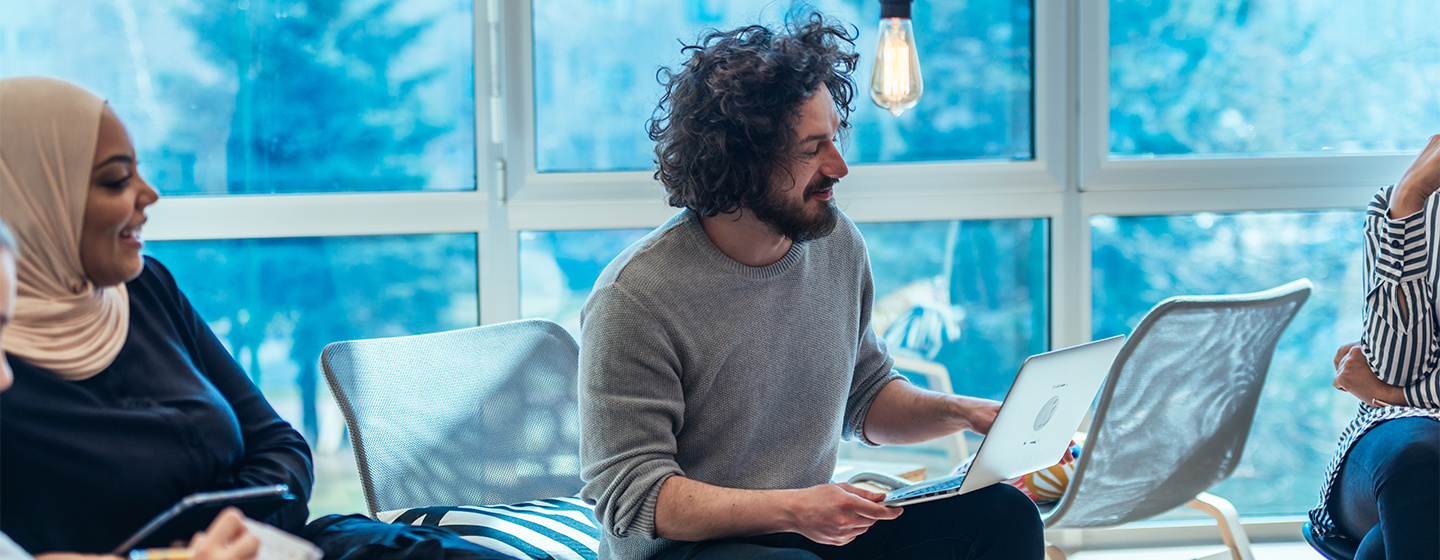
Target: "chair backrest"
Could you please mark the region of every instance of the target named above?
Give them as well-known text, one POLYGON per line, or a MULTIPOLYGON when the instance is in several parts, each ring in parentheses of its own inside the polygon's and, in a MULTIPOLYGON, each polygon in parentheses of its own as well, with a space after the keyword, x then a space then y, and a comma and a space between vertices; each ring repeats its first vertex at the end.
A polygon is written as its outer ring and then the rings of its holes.
POLYGON ((575 495, 579 490, 579 426, 577 392, 578 346, 562 327, 545 320, 525 320, 424 335, 338 342, 326 346, 320 359, 324 374, 348 425, 370 514, 409 507, 514 503, 538 498, 575 495))
POLYGON ((1243 452, 1272 356, 1279 337, 1309 296, 1312 284, 1304 278, 1264 292, 1236 295, 1181 297, 1167 299, 1148 312, 1130 336, 1113 365, 1096 406, 1082 453, 1065 494, 1046 519, 1046 527, 1106 527, 1144 519, 1183 505, 1233 473, 1243 452))

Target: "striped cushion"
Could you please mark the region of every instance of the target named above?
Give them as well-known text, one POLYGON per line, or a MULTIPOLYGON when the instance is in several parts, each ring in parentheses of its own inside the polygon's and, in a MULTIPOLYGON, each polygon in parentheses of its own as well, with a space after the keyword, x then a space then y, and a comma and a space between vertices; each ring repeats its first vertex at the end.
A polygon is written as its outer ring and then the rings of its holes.
POLYGON ((376 516, 380 521, 418 525, 438 526, 457 533, 467 540, 519 559, 562 560, 596 560, 599 532, 593 513, 593 507, 576 497, 545 499, 508 505, 480 506, 435 506, 380 512, 376 516))

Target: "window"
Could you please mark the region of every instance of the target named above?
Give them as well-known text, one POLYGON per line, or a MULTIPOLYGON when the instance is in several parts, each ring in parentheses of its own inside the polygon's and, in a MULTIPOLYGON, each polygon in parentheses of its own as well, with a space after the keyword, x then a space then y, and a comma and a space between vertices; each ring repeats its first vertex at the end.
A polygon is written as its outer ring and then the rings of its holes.
POLYGON ((1303 3, 1217 0, 1166 1, 1120 0, 1110 2, 1110 153, 1117 158, 1413 151, 1423 147, 1429 136, 1440 129, 1440 106, 1434 94, 1440 90, 1440 36, 1434 24, 1440 11, 1430 0, 1405 0, 1375 4, 1333 1, 1303 3))
POLYGON ((1080 23, 1079 142, 1067 150, 1078 156, 1081 215, 1068 234, 1084 236, 1070 247, 1089 254, 1067 272, 1085 278, 1085 293, 1062 293, 1057 315, 1083 310, 1083 319, 1067 322, 1074 340, 1127 332, 1153 304, 1172 295, 1250 292, 1308 276, 1318 287, 1279 343, 1240 470, 1213 492, 1234 502, 1243 517, 1280 516, 1294 524, 1315 504, 1327 462, 1343 425, 1354 415, 1355 405, 1330 388, 1334 348, 1360 336, 1360 212, 1379 187, 1395 181, 1430 135, 1440 131, 1440 106, 1433 99, 1440 31, 1415 19, 1432 20, 1438 14, 1432 2, 1405 1, 1376 6, 1318 3, 1115 0, 1075 14, 1080 23), (1066 294, 1083 299, 1078 309, 1063 302, 1066 294))
POLYGON ((45 75, 75 82, 108 99, 135 141, 142 170, 165 195, 440 190, 475 189, 472 28, 468 2, 428 0, 318 2, 131 0, 49 0, 7 3, 0 33, 17 40, 0 43, 0 76, 45 75))
POLYGON ((875 287, 873 328, 885 338, 889 348, 942 364, 949 372, 953 390, 974 396, 1002 400, 1026 356, 1045 351, 1048 343, 1048 294, 1047 228, 1043 219, 869 223, 858 224, 869 250, 875 287))
MULTIPOLYGON (((757 20, 783 21, 785 9, 801 5, 796 2, 631 0, 620 2, 533 0, 535 142, 537 172, 643 170, 653 168, 653 145, 645 135, 645 124, 663 93, 655 78, 660 66, 677 67, 682 60, 681 43, 693 44, 705 28, 731 29, 757 20), (615 32, 642 24, 646 33, 615 32)), ((1029 0, 993 0, 982 2, 916 2, 914 19, 925 79, 924 103, 896 119, 868 101, 868 78, 875 49, 879 2, 827 0, 813 3, 819 10, 858 27, 859 81, 846 156, 852 163, 940 161, 983 159, 1022 160, 1032 158, 1031 9, 1029 0)))
POLYGON ((522 317, 547 319, 563 325, 578 342, 580 337, 579 324, 580 312, 602 270, 627 247, 648 233, 648 229, 619 230, 529 231, 520 233, 520 292, 522 317))

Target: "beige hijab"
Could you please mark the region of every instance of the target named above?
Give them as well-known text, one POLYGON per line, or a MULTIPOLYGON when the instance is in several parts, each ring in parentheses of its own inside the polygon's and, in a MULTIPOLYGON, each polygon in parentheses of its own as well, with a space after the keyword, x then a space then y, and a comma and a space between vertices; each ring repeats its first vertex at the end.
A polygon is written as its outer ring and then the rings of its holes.
POLYGON ((90 378, 110 365, 125 342, 129 324, 128 294, 124 285, 98 288, 86 277, 80 257, 80 241, 103 101, 75 85, 47 78, 14 78, 0 80, 0 217, 11 226, 23 256, 17 263, 17 294, 14 320, 4 336, 4 350, 70 381, 90 378))

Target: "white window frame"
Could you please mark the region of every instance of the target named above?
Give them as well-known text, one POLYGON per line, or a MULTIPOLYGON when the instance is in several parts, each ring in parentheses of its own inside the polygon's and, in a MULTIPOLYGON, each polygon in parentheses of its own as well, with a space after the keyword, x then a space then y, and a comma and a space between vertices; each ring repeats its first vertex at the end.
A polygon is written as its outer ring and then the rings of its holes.
MULTIPOLYGON (((1034 0, 1034 160, 1013 162, 853 165, 836 198, 849 216, 860 222, 1013 218, 1047 218, 1050 232, 1050 346, 1059 347, 1090 340, 1091 218, 1098 215, 1140 216, 1190 213, 1361 208, 1377 187, 1397 179, 1414 155, 1346 155, 1261 158, 1205 158, 1112 161, 1108 157, 1108 2, 1101 0, 1034 0)), ((476 164, 476 190, 448 192, 171 197, 152 209, 147 234, 153 240, 177 240, 448 233, 471 233, 478 237, 480 322, 485 325, 520 318, 519 231, 655 227, 676 212, 662 203, 661 190, 649 172, 535 173, 530 0, 476 0, 474 32, 476 164)), ((1061 546, 1150 546, 1211 539, 1205 522, 1166 522, 1106 530, 1063 530, 1051 535, 1061 546)), ((1301 518, 1245 519, 1252 541, 1297 539, 1301 518)))
MULTIPOLYGON (((859 221, 883 221, 899 219, 952 219, 956 216, 1039 217, 1041 210, 1011 201, 1016 194, 1057 196, 1064 191, 1066 140, 1061 134, 1064 117, 1064 89, 1036 87, 1035 158, 1029 161, 854 165, 836 192, 848 215, 859 221)), ((520 165, 506 165, 505 187, 510 225, 516 230, 654 227, 676 212, 663 203, 662 190, 650 171, 554 173, 536 173, 533 78, 530 62, 532 39, 529 0, 515 0, 516 9, 505 15, 506 46, 517 54, 505 72, 507 100, 515 108, 504 119, 510 132, 505 150, 506 160, 520 165), (611 212, 595 212, 592 204, 605 204, 611 212)), ((1064 13, 1045 9, 1046 14, 1036 13, 1036 50, 1050 49, 1063 54, 1064 13)), ((1051 56, 1037 57, 1037 85, 1064 77, 1061 59, 1051 56), (1046 63, 1055 68, 1040 69, 1046 63)))

